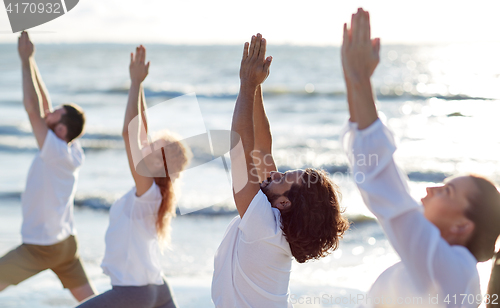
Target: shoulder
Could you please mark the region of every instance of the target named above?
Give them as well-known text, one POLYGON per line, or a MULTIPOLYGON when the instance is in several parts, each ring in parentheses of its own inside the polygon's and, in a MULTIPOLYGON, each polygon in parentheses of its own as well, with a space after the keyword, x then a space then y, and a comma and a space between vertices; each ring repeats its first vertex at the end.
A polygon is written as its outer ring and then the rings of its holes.
POLYGON ((134 186, 134 191, 133 195, 136 201, 143 202, 156 202, 162 199, 162 195, 160 187, 157 185, 155 181, 153 181, 151 186, 150 187, 145 193, 138 197, 136 194, 136 189, 134 186))
POLYGON ((239 225, 239 229, 241 230, 244 241, 251 242, 272 238, 282 235, 281 224, 281 216, 279 210, 271 207, 271 204, 268 200, 266 195, 259 190, 249 206, 239 225))
POLYGON ((244 216, 242 217, 240 226, 252 221, 256 219, 262 219, 264 216, 269 217, 275 217, 272 206, 267 197, 260 189, 255 195, 250 204, 244 216))

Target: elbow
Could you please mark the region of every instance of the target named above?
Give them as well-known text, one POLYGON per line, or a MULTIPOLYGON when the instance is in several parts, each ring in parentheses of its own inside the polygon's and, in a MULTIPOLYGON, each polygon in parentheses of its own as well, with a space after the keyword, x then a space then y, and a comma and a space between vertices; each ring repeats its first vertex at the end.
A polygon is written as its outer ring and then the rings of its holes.
POLYGON ((25 106, 25 109, 29 117, 36 116, 41 116, 41 115, 39 111, 40 110, 36 110, 38 109, 33 107, 27 106, 25 106))
POLYGON ((122 131, 122 135, 123 139, 128 140, 129 135, 127 127, 126 129, 125 127, 122 131))

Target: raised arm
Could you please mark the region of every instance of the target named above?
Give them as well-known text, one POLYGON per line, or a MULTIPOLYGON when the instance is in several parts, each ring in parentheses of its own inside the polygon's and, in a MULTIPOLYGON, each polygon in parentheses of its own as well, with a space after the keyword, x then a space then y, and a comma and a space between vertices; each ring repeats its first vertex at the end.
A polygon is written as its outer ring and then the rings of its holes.
POLYGON ((148 127, 147 114, 146 109, 147 111, 147 106, 145 96, 144 89, 141 85, 139 97, 140 97, 140 102, 139 102, 141 110, 140 109, 141 117, 141 121, 144 128, 139 130, 139 143, 142 145, 150 144, 152 141, 149 134, 148 127))
POLYGON ((52 112, 53 110, 51 101, 49 95, 48 91, 41 77, 41 75, 35 61, 33 61, 33 71, 34 71, 37 83, 38 89, 40 93, 42 101, 42 107, 40 111, 42 117, 45 117, 45 115, 47 111, 52 112))
POLYGON ((344 23, 344 39, 342 47, 342 61, 346 82, 349 107, 352 122, 357 122, 359 129, 364 129, 371 125, 378 117, 374 100, 370 78, 379 62, 380 39, 371 39, 369 13, 364 11, 360 8, 357 13, 352 16, 350 30, 344 23))
POLYGON ((18 41, 18 50, 22 65, 23 102, 24 106, 29 118, 35 138, 40 149, 42 148, 48 131, 48 127, 43 117, 41 110, 40 101, 41 103, 40 94, 36 77, 36 64, 34 58, 34 46, 27 33, 23 31, 18 41))
POLYGON ((233 186, 233 192, 236 206, 241 217, 244 215, 250 203, 261 187, 258 175, 255 172, 255 164, 251 154, 255 147, 254 112, 255 97, 259 86, 266 79, 269 74, 269 70, 272 59, 271 57, 265 58, 266 46, 266 42, 259 33, 252 37, 251 44, 245 43, 240 72, 240 91, 236 103, 233 115, 232 124, 232 131, 239 135, 240 138, 235 137, 231 138, 231 159, 233 186))
POLYGON ((274 159, 272 155, 272 138, 269 121, 266 114, 263 102, 262 88, 260 84, 257 88, 255 96, 253 113, 254 125, 254 150, 252 154, 260 183, 270 176, 270 172, 277 170, 274 159))
MULTIPOLYGON (((145 128, 141 128, 143 116, 139 117, 138 131, 129 131, 129 124, 135 117, 139 115, 139 108, 144 108, 139 106, 140 102, 144 100, 143 96, 142 83, 148 74, 149 67, 150 63, 145 64, 146 50, 142 45, 136 48, 136 54, 131 53, 131 60, 129 68, 131 81, 131 87, 130 87, 122 134, 125 144, 130 169, 136 185, 136 192, 137 196, 140 196, 146 192, 151 186, 154 180, 152 177, 146 177, 137 173, 132 156, 132 152, 139 152, 143 141, 139 139, 144 137, 145 128), (130 139, 134 140, 131 143, 130 139), (130 138, 130 136, 134 137, 136 138, 130 138)), ((146 123, 144 127, 148 127, 146 123)))

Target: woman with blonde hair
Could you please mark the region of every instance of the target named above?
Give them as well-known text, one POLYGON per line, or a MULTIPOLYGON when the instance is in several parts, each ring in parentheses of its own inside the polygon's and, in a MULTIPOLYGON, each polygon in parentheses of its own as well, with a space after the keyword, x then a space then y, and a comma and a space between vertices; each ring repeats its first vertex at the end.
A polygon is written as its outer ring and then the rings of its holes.
POLYGON ((123 130, 123 136, 130 169, 136 185, 110 207, 110 221, 105 240, 106 244, 105 255, 101 266, 103 270, 111 279, 112 289, 83 303, 79 308, 114 307, 169 308, 176 307, 171 291, 164 279, 159 260, 160 244, 169 240, 171 218, 175 216, 175 212, 173 182, 188 163, 191 155, 189 150, 171 133, 164 131, 157 134, 153 140, 149 140, 145 109, 145 98, 142 84, 148 73, 150 63, 145 63, 146 51, 142 45, 136 48, 136 53, 131 55, 130 71, 131 83, 123 130))

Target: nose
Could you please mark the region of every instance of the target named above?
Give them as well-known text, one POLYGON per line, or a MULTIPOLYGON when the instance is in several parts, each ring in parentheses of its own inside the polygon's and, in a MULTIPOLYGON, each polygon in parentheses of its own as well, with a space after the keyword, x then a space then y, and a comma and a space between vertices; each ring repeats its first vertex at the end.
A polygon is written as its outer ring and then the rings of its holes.
POLYGON ((271 171, 270 176, 272 181, 280 179, 282 175, 282 173, 275 171, 271 171))
POLYGON ((428 195, 431 196, 435 193, 436 189, 440 188, 438 187, 427 187, 426 190, 428 195))

